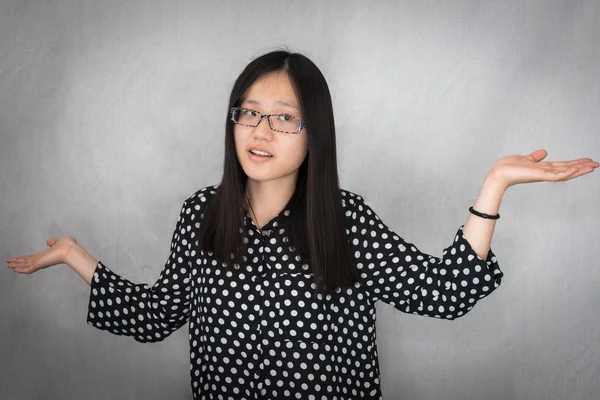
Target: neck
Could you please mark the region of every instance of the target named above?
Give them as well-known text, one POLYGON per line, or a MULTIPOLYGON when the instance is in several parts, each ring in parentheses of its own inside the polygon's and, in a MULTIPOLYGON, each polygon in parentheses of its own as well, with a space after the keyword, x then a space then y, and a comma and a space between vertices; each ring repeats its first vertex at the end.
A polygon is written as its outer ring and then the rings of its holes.
POLYGON ((286 179, 279 179, 271 181, 258 181, 248 178, 246 185, 246 192, 250 202, 251 210, 247 206, 247 210, 258 226, 262 227, 281 212, 285 207, 294 193, 295 187, 296 176, 291 176, 286 179))

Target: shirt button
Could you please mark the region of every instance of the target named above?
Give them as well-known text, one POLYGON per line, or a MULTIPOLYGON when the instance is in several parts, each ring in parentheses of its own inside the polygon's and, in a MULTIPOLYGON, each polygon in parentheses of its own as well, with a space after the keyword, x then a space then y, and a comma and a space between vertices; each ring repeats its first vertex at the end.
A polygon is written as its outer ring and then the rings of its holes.
POLYGON ((264 237, 269 237, 271 234, 271 230, 264 230, 261 232, 264 237))

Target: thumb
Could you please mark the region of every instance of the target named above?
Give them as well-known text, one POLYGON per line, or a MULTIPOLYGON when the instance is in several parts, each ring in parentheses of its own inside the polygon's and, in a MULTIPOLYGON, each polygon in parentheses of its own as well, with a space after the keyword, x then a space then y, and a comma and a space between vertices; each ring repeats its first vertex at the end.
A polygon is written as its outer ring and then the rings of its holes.
POLYGON ((59 240, 55 238, 49 238, 48 240, 47 238, 46 244, 50 247, 54 246, 54 244, 59 240))
POLYGON ((547 155, 547 151, 544 149, 539 149, 529 154, 527 157, 528 158, 533 161, 538 162, 544 159, 547 155))

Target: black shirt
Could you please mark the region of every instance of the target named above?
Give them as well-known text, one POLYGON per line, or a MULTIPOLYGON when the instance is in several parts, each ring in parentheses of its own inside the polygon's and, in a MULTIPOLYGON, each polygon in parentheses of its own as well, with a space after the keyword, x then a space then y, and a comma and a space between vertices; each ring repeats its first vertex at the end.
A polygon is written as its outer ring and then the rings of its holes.
POLYGON ((140 342, 159 342, 189 321, 189 332, 192 392, 195 399, 247 399, 270 398, 336 399, 381 399, 380 375, 376 342, 376 301, 381 300, 404 312, 451 320, 464 315, 482 298, 488 295, 500 285, 503 274, 491 249, 485 261, 476 254, 464 236, 460 225, 449 247, 445 248, 441 258, 423 253, 389 229, 359 195, 341 190, 348 238, 361 279, 351 288, 338 290, 328 295, 314 295, 315 286, 309 265, 302 264, 280 223, 291 214, 288 207, 262 228, 262 234, 247 215, 244 241, 248 242, 247 265, 243 272, 231 273, 210 252, 198 251, 195 235, 208 202, 216 190, 216 185, 200 189, 184 201, 172 238, 171 253, 154 286, 135 284, 117 275, 101 262, 97 264, 91 284, 87 323, 117 335, 128 335, 140 342))

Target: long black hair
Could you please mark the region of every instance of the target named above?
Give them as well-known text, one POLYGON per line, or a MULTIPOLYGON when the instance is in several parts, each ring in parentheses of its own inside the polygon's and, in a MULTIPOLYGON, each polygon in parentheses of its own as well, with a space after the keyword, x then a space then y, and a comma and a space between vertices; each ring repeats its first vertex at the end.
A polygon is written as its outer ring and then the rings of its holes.
POLYGON ((237 157, 235 148, 233 123, 229 117, 231 108, 240 105, 246 92, 254 82, 263 76, 272 72, 286 73, 297 96, 304 121, 308 144, 308 154, 299 169, 295 190, 289 202, 290 216, 286 229, 291 244, 306 263, 310 264, 318 293, 333 293, 337 288, 348 287, 358 281, 358 270, 353 260, 346 234, 337 166, 336 140, 332 101, 326 80, 316 65, 304 55, 284 50, 277 50, 263 55, 250 62, 236 80, 232 90, 226 115, 226 127, 223 177, 206 211, 198 233, 199 250, 210 251, 230 268, 236 270, 243 261, 243 255, 246 249, 242 235, 245 215, 244 200, 247 177, 237 157))

